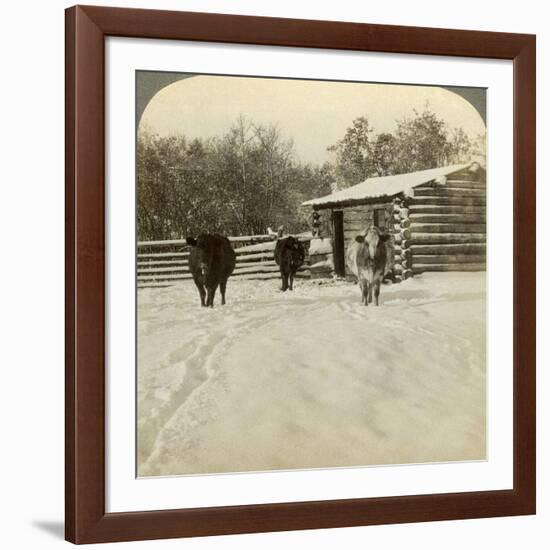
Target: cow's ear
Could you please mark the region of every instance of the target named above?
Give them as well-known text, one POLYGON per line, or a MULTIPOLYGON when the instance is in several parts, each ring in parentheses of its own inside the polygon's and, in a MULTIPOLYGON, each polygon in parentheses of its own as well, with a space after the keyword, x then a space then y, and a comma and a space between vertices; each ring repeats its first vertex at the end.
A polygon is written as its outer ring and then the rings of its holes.
POLYGON ((380 235, 380 239, 382 242, 386 242, 389 239, 390 235, 389 233, 385 233, 380 235))
POLYGON ((364 236, 360 235, 357 235, 355 238, 356 242, 361 243, 365 242, 364 241, 364 236))
POLYGON ((187 244, 191 246, 196 246, 197 244, 197 240, 195 238, 191 237, 187 237, 186 240, 187 244))

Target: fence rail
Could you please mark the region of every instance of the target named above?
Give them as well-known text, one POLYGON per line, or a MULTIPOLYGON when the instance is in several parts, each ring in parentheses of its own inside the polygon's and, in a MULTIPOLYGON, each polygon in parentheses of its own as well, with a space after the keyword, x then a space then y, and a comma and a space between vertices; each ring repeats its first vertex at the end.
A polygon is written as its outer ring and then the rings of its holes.
MULTIPOLYGON (((232 243, 249 243, 249 244, 274 241, 276 237, 273 235, 253 235, 251 236, 230 236, 226 238, 232 243)), ((185 239, 176 239, 174 240, 166 240, 144 241, 138 241, 138 247, 147 247, 180 246, 188 246, 185 239)))
MULTIPOLYGON (((137 241, 137 280, 138 288, 169 286, 177 282, 192 279, 188 263, 190 248, 184 239, 173 240, 137 241)), ((236 236, 228 237, 236 253, 236 266, 232 276, 247 280, 256 280, 273 279, 279 277, 279 269, 274 260, 274 252, 276 237, 272 235, 252 235, 250 236, 236 236)), ((301 234, 296 236, 304 243, 306 250, 306 260, 296 277, 310 277, 308 246, 311 239, 310 235, 301 234)))

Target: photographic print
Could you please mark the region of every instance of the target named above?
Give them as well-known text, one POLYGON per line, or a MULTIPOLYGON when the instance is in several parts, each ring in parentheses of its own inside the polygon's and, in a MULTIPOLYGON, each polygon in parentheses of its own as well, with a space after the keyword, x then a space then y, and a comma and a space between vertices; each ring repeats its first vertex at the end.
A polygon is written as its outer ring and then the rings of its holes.
POLYGON ((486 89, 472 88, 138 71, 136 77, 136 241, 137 427, 136 471, 139 477, 210 474, 486 460, 486 89))

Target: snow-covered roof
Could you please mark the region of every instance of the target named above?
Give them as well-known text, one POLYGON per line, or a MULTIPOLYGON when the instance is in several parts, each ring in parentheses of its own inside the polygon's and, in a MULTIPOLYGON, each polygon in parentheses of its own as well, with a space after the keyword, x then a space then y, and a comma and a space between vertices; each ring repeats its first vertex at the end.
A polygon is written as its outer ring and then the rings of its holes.
POLYGON ((466 163, 409 173, 387 176, 370 178, 360 183, 325 196, 304 202, 301 206, 315 206, 329 204, 347 203, 348 202, 371 198, 386 197, 392 197, 413 188, 417 186, 462 170, 469 167, 471 163, 466 163))

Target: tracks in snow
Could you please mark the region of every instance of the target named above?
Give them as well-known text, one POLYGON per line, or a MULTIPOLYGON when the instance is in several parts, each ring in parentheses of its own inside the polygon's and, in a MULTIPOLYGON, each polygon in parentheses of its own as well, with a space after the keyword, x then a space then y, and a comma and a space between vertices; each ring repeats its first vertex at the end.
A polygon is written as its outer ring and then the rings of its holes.
MULTIPOLYGON (((168 369, 176 370, 179 374, 177 385, 162 393, 163 399, 156 398, 160 385, 138 375, 139 385, 138 428, 138 464, 145 464, 155 449, 156 442, 163 430, 201 387, 206 383, 215 379, 219 373, 220 362, 227 351, 239 338, 281 318, 280 294, 277 300, 253 301, 236 303, 210 309, 187 305, 187 318, 164 320, 149 317, 149 334, 140 337, 154 337, 170 328, 173 335, 173 340, 179 339, 180 343, 160 360, 158 372, 168 369)), ((315 299, 303 298, 290 299, 288 294, 295 313, 305 315, 323 307, 322 303, 315 299)), ((284 311, 285 316, 293 313, 287 307, 284 311)), ((167 307, 162 307, 157 310, 162 313, 167 307)))

